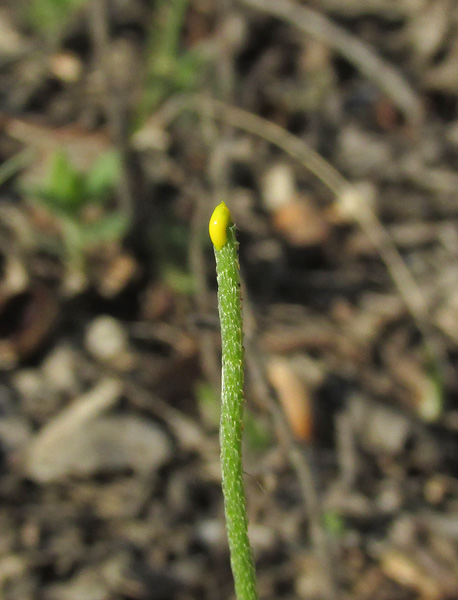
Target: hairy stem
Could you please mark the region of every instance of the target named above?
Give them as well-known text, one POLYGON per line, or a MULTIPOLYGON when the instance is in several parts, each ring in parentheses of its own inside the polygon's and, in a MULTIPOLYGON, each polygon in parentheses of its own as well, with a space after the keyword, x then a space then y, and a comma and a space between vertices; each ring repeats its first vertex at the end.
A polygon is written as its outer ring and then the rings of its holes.
POLYGON ((222 480, 227 530, 231 559, 231 565, 235 583, 237 600, 257 600, 255 569, 247 531, 247 521, 242 462, 242 424, 244 397, 243 392, 244 370, 244 359, 239 267, 235 226, 231 224, 227 229, 227 240, 219 250, 215 248, 215 252, 218 286, 218 303, 221 326, 222 348, 222 400, 220 430, 222 480))

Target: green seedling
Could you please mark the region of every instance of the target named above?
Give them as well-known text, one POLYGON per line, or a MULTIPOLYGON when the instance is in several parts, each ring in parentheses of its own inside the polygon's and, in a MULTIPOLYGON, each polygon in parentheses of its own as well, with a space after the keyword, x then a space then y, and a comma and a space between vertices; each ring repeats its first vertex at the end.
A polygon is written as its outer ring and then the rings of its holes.
POLYGON ((42 183, 27 192, 32 194, 35 200, 54 217, 61 231, 61 241, 58 245, 58 252, 64 254, 68 265, 72 271, 84 272, 84 255, 94 247, 102 243, 121 239, 129 225, 127 218, 118 210, 110 209, 109 204, 119 177, 120 167, 118 154, 113 151, 107 152, 98 159, 88 171, 84 172, 75 168, 64 151, 58 151, 53 157, 48 176, 42 183), (98 216, 88 217, 91 210, 98 216))
POLYGON ((86 4, 88 0, 30 0, 27 4, 26 18, 29 24, 39 33, 51 40, 62 28, 66 27, 76 10, 86 4))
POLYGON ((201 79, 202 68, 208 60, 200 48, 195 48, 188 50, 182 50, 180 46, 180 39, 183 31, 188 5, 188 0, 160 0, 157 4, 155 15, 148 41, 145 89, 140 107, 139 122, 143 123, 150 113, 166 98, 176 93, 194 91, 197 87, 201 79))
POLYGON ((238 253, 238 244, 236 239, 235 226, 232 222, 230 213, 225 203, 221 202, 214 210, 209 226, 209 233, 214 246, 218 287, 218 305, 221 328, 222 350, 222 379, 220 433, 222 482, 225 510, 226 526, 237 600, 257 600, 256 579, 254 563, 247 530, 248 521, 246 509, 242 462, 242 429, 244 398, 243 386, 244 380, 244 360, 242 316, 238 253))

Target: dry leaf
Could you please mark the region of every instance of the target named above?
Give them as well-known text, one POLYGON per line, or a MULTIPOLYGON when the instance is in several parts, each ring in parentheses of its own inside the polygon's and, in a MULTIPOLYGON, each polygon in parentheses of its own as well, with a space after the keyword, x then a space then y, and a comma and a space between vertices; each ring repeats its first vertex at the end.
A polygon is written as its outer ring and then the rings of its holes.
POLYGON ((308 390, 305 383, 295 372, 292 368, 288 360, 281 358, 272 358, 268 363, 267 368, 267 372, 269 380, 276 392, 290 424, 292 430, 296 438, 302 441, 310 441, 312 436, 313 424, 311 401, 308 390))
POLYGON ((273 223, 275 228, 290 245, 297 247, 305 247, 321 245, 328 239, 330 231, 329 225, 322 214, 307 197, 302 197, 291 202, 274 211, 273 216, 273 223))

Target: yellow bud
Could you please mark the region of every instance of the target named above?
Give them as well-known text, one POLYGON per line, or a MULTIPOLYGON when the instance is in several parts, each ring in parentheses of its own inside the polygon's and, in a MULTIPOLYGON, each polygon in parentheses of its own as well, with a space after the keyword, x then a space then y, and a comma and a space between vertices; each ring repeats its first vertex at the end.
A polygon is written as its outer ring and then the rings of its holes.
POLYGON ((209 235, 216 250, 220 250, 225 244, 227 240, 227 228, 231 223, 231 215, 229 210, 223 200, 214 210, 209 223, 209 235))

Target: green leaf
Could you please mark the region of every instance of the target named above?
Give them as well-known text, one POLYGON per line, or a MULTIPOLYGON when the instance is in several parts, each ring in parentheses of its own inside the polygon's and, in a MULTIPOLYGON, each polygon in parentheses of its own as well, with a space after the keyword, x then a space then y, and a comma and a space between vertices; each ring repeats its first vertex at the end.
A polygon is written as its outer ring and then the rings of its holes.
POLYGON ((30 0, 26 3, 27 9, 25 16, 27 20, 34 29, 48 37, 56 34, 59 30, 67 25, 75 10, 84 5, 88 0, 30 0))
POLYGON ((88 197, 92 201, 100 201, 105 200, 108 193, 113 190, 119 180, 121 167, 120 157, 118 152, 113 150, 105 153, 98 159, 87 174, 85 180, 85 191, 88 197))
POLYGON ((56 209, 70 215, 78 212, 85 201, 83 186, 83 176, 74 168, 65 152, 61 150, 55 153, 51 163, 48 181, 41 187, 36 190, 38 196, 51 210, 56 209))
POLYGON ((150 29, 149 38, 147 42, 147 58, 145 91, 140 104, 139 112, 140 122, 166 97, 180 89, 180 84, 176 82, 179 77, 180 45, 183 28, 185 23, 189 0, 158 0, 154 19, 150 29))

